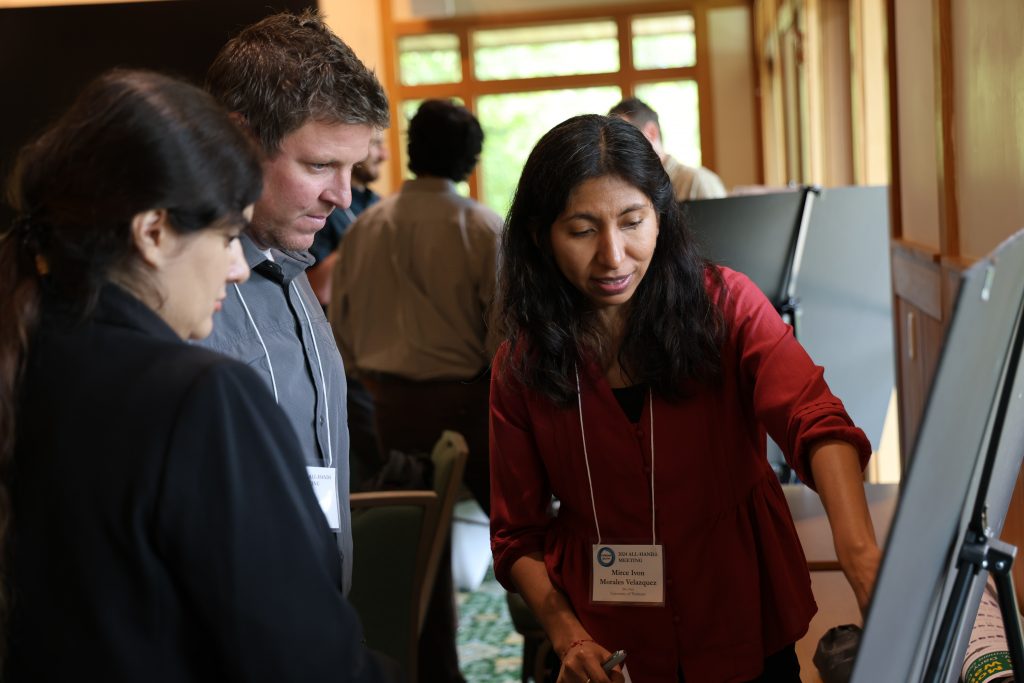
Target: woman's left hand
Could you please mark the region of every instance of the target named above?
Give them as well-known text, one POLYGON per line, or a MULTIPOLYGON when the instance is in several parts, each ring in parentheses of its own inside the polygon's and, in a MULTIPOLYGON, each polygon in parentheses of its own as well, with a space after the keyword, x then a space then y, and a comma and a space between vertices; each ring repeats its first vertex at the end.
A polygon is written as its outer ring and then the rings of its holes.
POLYGON ((822 441, 811 447, 810 461, 814 482, 829 520, 838 561, 853 590, 862 613, 866 610, 873 590, 881 560, 881 553, 876 540, 864 489, 863 477, 856 449, 848 443, 840 441, 822 441))
MULTIPOLYGON (((882 552, 876 543, 872 543, 860 549, 843 551, 844 557, 839 557, 840 565, 853 591, 862 614, 866 612, 875 584, 882 556, 882 552)), ((837 546, 837 556, 840 551, 837 546)))

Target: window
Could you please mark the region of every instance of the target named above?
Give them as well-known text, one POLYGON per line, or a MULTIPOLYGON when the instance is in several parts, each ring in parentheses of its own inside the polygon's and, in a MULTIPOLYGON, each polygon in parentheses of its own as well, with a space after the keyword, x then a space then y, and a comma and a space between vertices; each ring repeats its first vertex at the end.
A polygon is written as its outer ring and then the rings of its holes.
MULTIPOLYGON (((525 160, 539 138, 555 124, 581 113, 605 113, 623 97, 638 96, 659 112, 665 150, 685 164, 699 165, 709 142, 701 139, 700 106, 704 75, 697 67, 700 37, 696 15, 701 10, 669 11, 651 5, 638 12, 636 6, 625 5, 565 12, 413 21, 394 24, 397 57, 390 92, 401 113, 391 144, 404 148, 406 119, 424 98, 451 98, 462 102, 476 114, 485 132, 484 148, 478 168, 468 183, 469 192, 501 214, 505 214, 525 160)), ((395 174, 406 174, 404 164, 395 174)))
POLYGON ((672 81, 638 84, 635 89, 635 94, 659 114, 659 123, 662 133, 663 149, 682 163, 693 166, 700 166, 702 160, 700 140, 698 86, 695 80, 672 81))
POLYGON ((693 66, 696 64, 696 41, 694 19, 691 13, 675 13, 671 14, 637 17, 632 19, 632 45, 634 60, 634 66, 638 69, 652 69, 693 66))
POLYGON ((485 133, 485 142, 479 168, 482 180, 481 200, 502 215, 506 213, 519 178, 520 172, 535 143, 550 129, 567 118, 584 113, 605 112, 622 98, 618 87, 597 87, 520 93, 512 93, 480 96, 476 114, 485 133))
POLYGON ((399 68, 402 85, 412 86, 424 84, 455 83, 462 79, 461 62, 458 36, 453 34, 429 34, 423 35, 404 36, 398 40, 399 68))
POLYGON ((594 22, 473 31, 475 77, 479 80, 492 80, 616 72, 619 67, 616 25, 612 20, 594 22))

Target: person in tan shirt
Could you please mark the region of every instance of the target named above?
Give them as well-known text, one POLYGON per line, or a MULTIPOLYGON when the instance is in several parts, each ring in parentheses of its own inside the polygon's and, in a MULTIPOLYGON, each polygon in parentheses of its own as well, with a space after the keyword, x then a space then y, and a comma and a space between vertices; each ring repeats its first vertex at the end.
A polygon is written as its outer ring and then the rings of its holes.
MULTIPOLYGON (((474 169, 482 147, 483 131, 471 112, 447 101, 426 100, 409 123, 408 166, 417 178, 405 182, 398 193, 372 206, 357 218, 342 241, 332 277, 330 320, 347 368, 356 373, 373 395, 378 437, 383 451, 429 452, 445 428, 465 435, 470 451, 464 481, 485 512, 489 512, 488 422, 489 366, 499 338, 488 322, 496 284, 496 254, 503 221, 493 210, 456 192, 456 185, 474 169)), ((455 619, 450 566, 440 568, 420 641, 420 679, 435 681, 461 681, 455 650, 455 619)))
POLYGON ((725 186, 717 174, 707 168, 689 166, 680 162, 664 150, 661 127, 658 114, 649 106, 638 98, 630 98, 620 102, 609 111, 609 115, 623 119, 638 128, 650 142, 670 178, 677 201, 726 197, 727 193, 725 186))

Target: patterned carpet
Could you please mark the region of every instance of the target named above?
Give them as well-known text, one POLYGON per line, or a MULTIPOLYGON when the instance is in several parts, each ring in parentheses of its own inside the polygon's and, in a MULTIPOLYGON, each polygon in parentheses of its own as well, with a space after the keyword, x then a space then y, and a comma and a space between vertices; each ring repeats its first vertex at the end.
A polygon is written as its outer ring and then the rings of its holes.
POLYGON ((478 590, 474 592, 462 592, 458 594, 459 625, 457 643, 461 670, 468 683, 519 683, 522 657, 523 638, 514 629, 508 613, 504 589, 495 581, 492 570, 488 570, 486 577, 478 590))

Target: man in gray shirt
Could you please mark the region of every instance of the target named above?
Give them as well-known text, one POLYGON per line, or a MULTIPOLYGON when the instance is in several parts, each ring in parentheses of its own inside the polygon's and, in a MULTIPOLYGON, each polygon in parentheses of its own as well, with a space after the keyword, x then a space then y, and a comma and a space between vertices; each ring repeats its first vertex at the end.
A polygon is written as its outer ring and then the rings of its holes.
POLYGON ((240 239, 252 274, 247 282, 230 287, 214 332, 202 344, 250 364, 265 380, 293 426, 305 456, 309 477, 329 523, 336 533, 342 560, 345 593, 351 584, 352 544, 349 505, 349 444, 346 423, 346 389, 344 368, 330 327, 304 273, 313 260, 307 252, 330 212, 350 206, 352 166, 366 158, 373 133, 389 124, 388 102, 379 81, 315 13, 273 15, 247 28, 225 45, 209 69, 207 88, 257 140, 265 153, 263 194, 255 204, 252 221, 240 239))

